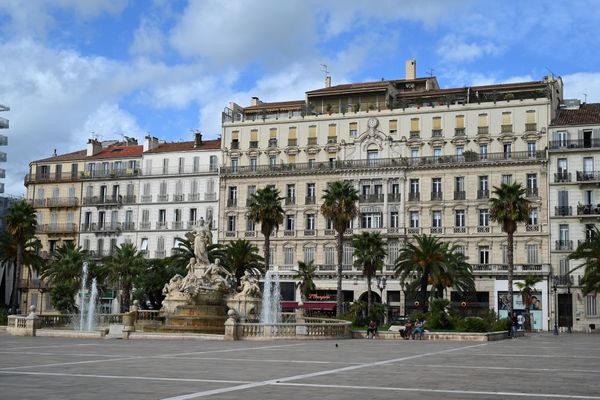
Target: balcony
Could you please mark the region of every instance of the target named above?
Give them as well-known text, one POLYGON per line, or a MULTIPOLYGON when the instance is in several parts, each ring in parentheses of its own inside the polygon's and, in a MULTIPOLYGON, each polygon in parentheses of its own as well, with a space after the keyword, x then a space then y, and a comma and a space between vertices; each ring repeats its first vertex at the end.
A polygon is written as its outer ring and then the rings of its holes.
POLYGON ((189 202, 195 202, 200 201, 201 196, 200 193, 191 193, 187 195, 187 198, 189 202))
POLYGON ((542 226, 538 224, 526 224, 525 227, 525 231, 528 232, 541 232, 542 230, 542 226))
POLYGON ((133 222, 125 222, 124 224, 123 222, 121 229, 124 231, 134 231, 135 229, 135 223, 133 222))
POLYGON ((318 141, 317 143, 317 138, 315 137, 309 137, 307 141, 307 145, 311 146, 316 145, 317 145, 318 141))
POLYGON ((174 194, 172 200, 174 202, 181 202, 185 201, 185 195, 183 194, 174 194))
POLYGON ((155 225, 155 229, 160 230, 164 230, 168 229, 168 223, 165 221, 157 221, 155 225))
POLYGON ((454 200, 465 200, 466 196, 466 192, 464 191, 454 191, 454 200))
POLYGON ((480 226, 477 226, 477 233, 491 233, 491 227, 488 225, 484 225, 480 226))
POLYGON ((94 196, 90 197, 84 197, 81 205, 107 205, 105 206, 113 205, 117 205, 121 203, 121 196, 94 196))
POLYGON ((124 195, 126 196, 122 196, 121 201, 124 204, 135 204, 136 202, 136 196, 134 195, 124 195))
POLYGON ((501 133, 503 134, 512 133, 513 131, 513 125, 511 124, 502 124, 501 127, 501 133))
POLYGON ((419 227, 409 227, 406 229, 406 233, 409 235, 419 235, 421 232, 421 228, 419 227))
POLYGON ((312 204, 316 204, 316 197, 314 196, 306 196, 305 199, 305 204, 307 205, 312 204))
POLYGON ((587 204, 585 205, 578 205, 577 208, 577 215, 580 216, 599 216, 600 214, 600 205, 587 204))
POLYGON ((227 200, 227 207, 237 207, 237 198, 230 198, 228 199, 227 200))
POLYGON ((269 138, 268 144, 268 148, 276 148, 277 146, 277 139, 273 138, 271 138, 270 140, 269 138))
POLYGON ((122 227, 122 224, 118 222, 112 222, 110 223, 86 223, 82 224, 81 228, 81 232, 96 233, 114 233, 120 231, 122 227))
MULTIPOLYGON (((550 274, 550 264, 514 264, 513 271, 515 275, 540 275, 544 276, 550 274)), ((508 270, 508 264, 472 264, 472 270, 474 275, 506 275, 508 270)))
POLYGON ((258 147, 258 141, 250 141, 249 144, 249 148, 252 149, 258 149, 259 145, 258 147))
POLYGON ((533 188, 527 188, 526 191, 526 197, 529 198, 534 198, 539 196, 538 189, 539 188, 535 187, 533 188))
POLYGON ((464 226, 456 226, 453 228, 453 232, 456 233, 463 234, 467 232, 467 228, 464 226))
POLYGON ((46 206, 50 208, 72 207, 76 207, 79 203, 78 198, 74 197, 58 198, 52 197, 54 198, 47 198, 45 201, 46 206))
POLYGON ((443 234, 444 232, 444 228, 442 227, 431 227, 430 230, 430 234, 443 234))
POLYGON ((408 201, 420 201, 420 192, 409 192, 408 201))
POLYGON ((21 279, 19 283, 19 288, 22 289, 49 289, 53 286, 51 284, 47 282, 43 279, 38 278, 34 278, 32 279, 21 279))
POLYGON ((586 182, 595 183, 600 182, 600 171, 578 171, 577 170, 576 175, 577 182, 586 182))
POLYGON ((559 172, 554 174, 554 182, 557 183, 564 183, 571 182, 571 173, 565 172, 559 172))
POLYGON ((295 205, 296 203, 296 198, 294 197, 286 197, 284 203, 286 206, 295 205))
POLYGON ((50 224, 44 224, 36 226, 36 232, 39 233, 54 234, 65 233, 65 234, 77 232, 77 224, 73 223, 52 223, 50 224))
POLYGON ((410 131, 409 134, 409 139, 416 140, 420 139, 420 131, 416 130, 418 131, 410 131))
POLYGON ((245 230, 244 236, 247 237, 256 237, 256 231, 252 230, 247 230, 246 232, 245 230))
POLYGON ((156 250, 155 253, 155 258, 165 258, 166 256, 166 250, 156 250))
POLYGON ((147 221, 144 221, 140 222, 139 226, 141 230, 147 230, 151 229, 151 222, 147 221))
POLYGON ((81 176, 81 179, 86 180, 103 180, 123 178, 128 178, 135 177, 141 174, 138 169, 128 168, 126 169, 118 169, 99 171, 84 171, 81 176))
POLYGON ((25 185, 33 183, 42 183, 61 182, 76 181, 80 179, 81 176, 82 175, 76 172, 74 173, 47 173, 27 174, 24 179, 25 185))
POLYGON ((182 230, 183 228, 183 221, 173 221, 172 224, 172 229, 177 230, 182 230))
POLYGON ((288 139, 288 147, 297 147, 298 145, 297 139, 288 139))
POLYGON ((234 139, 231 143, 231 149, 234 150, 238 150, 240 146, 239 141, 235 140, 234 139))
POLYGON ((167 202, 169 199, 169 195, 167 194, 159 194, 158 193, 156 202, 167 202))
POLYGON ((284 230, 284 237, 292 237, 296 236, 296 234, 295 230, 291 230, 288 229, 284 230))
POLYGON ((144 203, 148 203, 152 202, 152 195, 141 195, 141 202, 144 203))
POLYGON ((478 135, 485 135, 489 134, 489 127, 487 126, 479 126, 478 129, 478 135))
POLYGON ((489 199, 489 190, 478 190, 477 193, 477 199, 489 199))
POLYGON ((463 128, 455 128, 455 132, 454 136, 457 137, 464 137, 466 135, 464 126, 463 128))
POLYGON ((204 200, 207 201, 216 201, 217 197, 217 194, 213 192, 214 193, 204 193, 204 200))
POLYGON ((441 138, 442 136, 442 129, 432 129, 432 138, 441 138))
POLYGON ((401 201, 401 197, 400 193, 388 193, 387 197, 388 202, 399 202, 401 201))
POLYGON ((573 241, 571 240, 556 240, 555 243, 555 250, 558 251, 572 251, 573 249, 573 241))
POLYGON ((223 175, 230 176, 272 174, 287 175, 293 173, 301 173, 306 171, 325 172, 358 169, 403 168, 407 167, 414 168, 439 168, 445 165, 479 165, 483 167, 490 164, 516 164, 520 162, 532 162, 546 160, 546 151, 529 152, 523 151, 508 153, 491 153, 483 154, 469 153, 459 156, 433 156, 406 158, 401 157, 371 160, 354 160, 338 161, 333 163, 327 162, 315 162, 268 165, 270 164, 239 166, 237 168, 227 167, 220 168, 223 175))
POLYGON ((440 191, 434 191, 436 192, 431 192, 431 201, 441 201, 443 198, 443 193, 440 191))
POLYGON ((324 234, 327 236, 334 236, 336 233, 337 232, 333 229, 325 229, 324 234))
POLYGON ((362 203, 383 203, 384 201, 384 195, 382 194, 368 194, 366 195, 361 195, 359 198, 359 202, 362 203))
POLYGON ((525 132, 536 132, 537 130, 537 124, 535 123, 526 123, 525 126, 525 132))
POLYGON ((555 216, 571 216, 572 214, 572 207, 570 206, 556 206, 555 209, 555 216))
POLYGON ((304 232, 304 236, 316 236, 316 230, 314 229, 305 229, 304 232))
POLYGON ((595 148, 600 147, 600 139, 595 139, 590 138, 586 139, 570 139, 556 140, 550 141, 549 146, 549 150, 579 149, 588 148, 595 148))
POLYGON ((327 144, 336 144, 337 142, 337 138, 336 136, 332 136, 327 138, 327 144))

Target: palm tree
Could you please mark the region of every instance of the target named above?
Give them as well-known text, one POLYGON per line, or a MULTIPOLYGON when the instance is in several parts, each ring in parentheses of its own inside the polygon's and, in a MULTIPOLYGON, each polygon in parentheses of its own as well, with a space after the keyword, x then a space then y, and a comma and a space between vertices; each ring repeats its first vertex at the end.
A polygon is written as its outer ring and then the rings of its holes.
POLYGON ((316 286, 313 279, 314 279, 316 268, 312 259, 311 261, 307 262, 298 261, 298 269, 293 277, 294 280, 298 280, 297 281, 295 286, 300 288, 302 303, 306 302, 309 292, 315 290, 316 286))
MULTIPOLYGON (((178 237, 174 238, 178 246, 172 249, 172 254, 168 260, 170 265, 184 272, 191 258, 196 258, 194 251, 194 235, 190 232, 188 232, 185 238, 178 237)), ((211 244, 208 248, 208 255, 210 263, 215 261, 213 260, 217 257, 218 251, 221 245, 217 244, 211 244)))
POLYGON ((261 232, 264 238, 264 245, 263 254, 265 270, 268 270, 270 265, 270 237, 273 232, 278 230, 279 225, 283 223, 284 213, 281 203, 283 199, 280 195, 280 191, 273 186, 268 186, 258 190, 252 195, 250 205, 248 209, 248 217, 251 221, 261 224, 261 232))
MULTIPOLYGON (((21 277, 26 243, 35 235, 37 224, 36 214, 34 208, 24 200, 12 204, 9 208, 5 216, 5 224, 7 232, 13 237, 16 243, 15 275, 19 280, 21 277)), ((15 284, 11 298, 11 306, 13 310, 17 310, 19 302, 17 288, 15 284)))
POLYGON ((428 285, 435 282, 432 277, 443 275, 447 268, 448 256, 447 245, 434 236, 424 234, 413 237, 415 243, 409 242, 404 249, 401 250, 395 264, 395 275, 398 276, 401 282, 406 282, 411 277, 416 276, 416 280, 411 284, 408 285, 409 289, 418 288, 418 292, 419 308, 426 312, 428 308, 428 285))
POLYGON ((104 266, 109 284, 118 286, 122 290, 121 305, 121 312, 125 312, 129 310, 130 296, 133 283, 138 276, 145 268, 146 261, 142 253, 138 251, 132 243, 124 243, 120 246, 116 246, 115 250, 112 255, 104 259, 104 266))
POLYGON ((534 288, 537 283, 542 281, 541 277, 531 276, 527 276, 523 282, 516 282, 515 286, 516 285, 520 290, 523 301, 525 308, 525 331, 531 331, 531 318, 530 311, 534 289, 534 288))
POLYGON ((241 278, 243 277, 246 270, 257 270, 262 271, 263 267, 263 259, 258 253, 258 248, 250 242, 244 239, 239 239, 231 242, 215 251, 215 256, 221 258, 224 267, 232 273, 236 279, 236 285, 239 286, 241 278))
POLYGON ((517 229, 517 223, 526 221, 529 215, 530 203, 526 198, 526 189, 520 184, 516 182, 511 184, 503 183, 498 187, 494 187, 493 193, 496 197, 490 198, 489 202, 490 206, 490 218, 502 226, 502 230, 507 233, 507 257, 508 267, 507 271, 508 281, 508 311, 509 319, 513 311, 513 302, 512 298, 514 271, 514 234, 517 229))
POLYGON ((568 256, 568 259, 573 260, 582 260, 581 264, 572 269, 569 274, 581 268, 584 268, 584 273, 581 281, 583 295, 600 292, 600 230, 595 227, 590 239, 583 242, 568 256))
POLYGON ((370 315, 373 303, 372 298, 372 290, 371 288, 372 278, 375 277, 378 270, 382 269, 386 253, 384 243, 379 232, 363 232, 359 235, 355 235, 352 244, 354 250, 353 254, 355 258, 355 266, 362 268, 362 271, 367 280, 368 295, 367 310, 370 315))
MULTIPOLYGON (((29 266, 30 270, 29 276, 32 276, 32 271, 39 271, 44 264, 44 260, 38 254, 41 247, 41 242, 34 237, 28 240, 25 245, 23 256, 23 265, 29 266)), ((17 243, 13 236, 5 232, 0 232, 0 261, 7 266, 14 269, 16 265, 17 249, 17 243)), ((17 280, 21 278, 17 276, 16 271, 13 274, 12 288, 17 287, 17 280)))
POLYGON ((75 297, 81 285, 82 275, 82 266, 83 262, 88 260, 88 254, 72 242, 67 242, 56 249, 51 260, 47 265, 43 267, 41 277, 47 280, 53 288, 51 292, 54 307, 59 311, 65 313, 70 313, 75 311, 75 297))
POLYGON ((358 192, 349 181, 334 181, 329 184, 322 197, 323 203, 321 207, 321 214, 331 222, 333 227, 337 234, 337 284, 336 311, 337 315, 341 315, 342 311, 343 296, 342 287, 342 270, 344 234, 350 222, 355 218, 358 213, 357 203, 358 199, 358 192))
POLYGON ((462 297, 467 296, 475 292, 475 288, 474 277, 472 271, 472 266, 467 262, 464 254, 458 251, 458 246, 452 246, 448 243, 444 243, 445 260, 444 268, 436 271, 437 275, 431 275, 429 281, 432 286, 432 297, 439 298, 443 297, 443 293, 446 288, 452 288, 462 297))

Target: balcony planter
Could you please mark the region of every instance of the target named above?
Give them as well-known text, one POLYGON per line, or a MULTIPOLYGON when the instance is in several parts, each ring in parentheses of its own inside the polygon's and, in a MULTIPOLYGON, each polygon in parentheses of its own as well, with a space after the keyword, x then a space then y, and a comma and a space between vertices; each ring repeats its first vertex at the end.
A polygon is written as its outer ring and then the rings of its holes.
POLYGON ((504 99, 505 100, 508 102, 509 102, 514 99, 514 94, 510 93, 506 93, 508 94, 505 94, 504 99))

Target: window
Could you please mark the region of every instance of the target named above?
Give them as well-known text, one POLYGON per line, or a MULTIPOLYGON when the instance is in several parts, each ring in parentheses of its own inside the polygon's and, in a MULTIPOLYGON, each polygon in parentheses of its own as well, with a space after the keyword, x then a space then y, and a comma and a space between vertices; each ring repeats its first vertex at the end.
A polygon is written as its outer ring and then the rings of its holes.
POLYGON ((294 265, 294 259, 295 257, 294 252, 295 252, 293 247, 285 247, 284 250, 284 265, 289 266, 294 265))
POLYGON ((539 248, 537 244, 528 244, 527 247, 527 263, 530 264, 537 264, 539 261, 538 256, 539 248))
POLYGON ((390 214, 390 223, 389 227, 392 228, 398 228, 399 226, 399 215, 398 211, 391 211, 390 214))
POLYGON ((503 145, 503 149, 504 159, 510 159, 512 155, 512 144, 510 143, 504 143, 503 145))
POLYGON ((367 153, 367 164, 370 165, 376 165, 377 161, 379 157, 379 151, 377 150, 368 150, 367 153))
POLYGON ((357 137, 358 135, 358 126, 357 122, 351 122, 349 125, 349 129, 350 137, 357 137))
POLYGON ((597 308, 597 296, 593 294, 591 294, 586 296, 586 315, 589 316, 594 316, 594 317, 598 315, 597 308))
POLYGON ((197 208, 190 208, 189 213, 189 220, 190 222, 194 222, 197 221, 197 208))
POLYGON ((254 232, 255 230, 255 223, 252 219, 248 218, 246 218, 246 231, 249 232, 254 232))
POLYGON ((501 177, 501 183, 510 184, 511 184, 512 180, 512 176, 513 175, 509 174, 504 175, 504 173, 501 177))
POLYGON ((269 166, 272 167, 276 166, 277 164, 277 157, 275 156, 269 156, 269 166))
POLYGON ((178 162, 178 173, 182 174, 183 172, 184 174, 185 161, 183 157, 179 157, 178 162))
POLYGON ((488 209, 480 209, 479 212, 479 226, 482 227, 487 227, 489 226, 490 214, 488 209))
POLYGON ((397 127, 398 121, 395 119, 393 119, 389 121, 389 133, 392 134, 396 134, 398 129, 397 127))
POLYGON ((410 194, 419 193, 419 179, 410 179, 410 194))
POLYGON ((484 199, 489 197, 489 183, 488 176, 479 176, 478 179, 478 198, 480 199, 484 199))
POLYGON ((479 249, 479 263, 482 264, 489 264, 489 246, 480 246, 479 249))
POLYGON ((231 161, 231 171, 233 172, 237 172, 238 168, 238 159, 236 158, 232 158, 231 161))
POLYGON ((232 232, 236 231, 236 216, 234 215, 229 215, 227 221, 227 231, 232 232))
POLYGON ((295 127, 289 127, 288 134, 288 146, 297 146, 297 128, 295 127))
POLYGON ((436 160, 440 158, 442 154, 442 149, 440 147, 437 147, 433 148, 433 155, 436 160))
POLYGON ((286 188, 287 200, 288 202, 293 200, 296 196, 295 184, 288 184, 286 188))
POLYGON ((315 214, 311 214, 306 214, 306 222, 305 229, 308 230, 315 230, 315 214))
POLYGON ((437 116, 432 118, 432 136, 441 136, 442 125, 442 121, 441 117, 437 116))
POLYGON ((140 249, 142 252, 146 252, 148 249, 148 238, 142 238, 141 240, 140 249))
POLYGON ((342 264, 346 266, 351 266, 353 263, 353 250, 354 250, 350 242, 345 242, 343 245, 343 260, 342 264))
POLYGON ((209 159, 209 167, 210 171, 214 172, 217 171, 218 167, 218 160, 216 155, 211 155, 209 159))
POLYGON ((415 211, 411 211, 410 214, 410 228, 417 228, 419 227, 419 223, 420 217, 419 212, 415 211))
POLYGON ((253 157, 251 158, 250 159, 250 168, 252 171, 256 171, 257 167, 257 158, 253 157))
POLYGON ((315 199, 316 197, 316 188, 315 183, 308 183, 307 186, 307 197, 311 199, 315 199))
POLYGON ((442 191, 442 179, 440 178, 432 178, 432 192, 435 193, 441 193, 442 191))
POLYGON ((412 158, 415 163, 419 157, 419 149, 411 149, 411 158, 412 158))
POLYGON ((539 225, 538 224, 538 209, 536 208, 531 208, 529 212, 528 221, 527 220, 528 225, 533 226, 539 225))
POLYGON ((440 211, 433 211, 432 214, 432 228, 442 228, 442 212, 440 211))
POLYGON ((165 209, 162 209, 158 210, 158 222, 161 223, 165 223, 166 221, 166 211, 165 209))
POLYGON ((535 158, 537 153, 536 144, 536 142, 528 142, 527 145, 528 156, 531 158, 535 158))
POLYGON ((483 160, 487 159, 488 149, 488 145, 486 144, 480 144, 479 147, 479 154, 481 159, 483 160))
POLYGON ((295 215, 293 214, 288 214, 286 215, 285 224, 285 230, 290 231, 294 231, 295 229, 295 215))
POLYGON ((200 166, 200 160, 199 156, 194 156, 193 159, 193 172, 199 172, 200 166))
POLYGON ((455 213, 455 227, 461 228, 465 227, 465 210, 456 210, 455 213))
POLYGON ((315 258, 315 248, 313 247, 305 247, 304 250, 304 262, 307 263, 314 262, 315 258))
POLYGON ((570 269, 569 266, 569 262, 567 258, 561 258, 559 261, 559 274, 562 275, 567 275, 570 269))
POLYGON ((164 158, 163 160, 162 167, 162 172, 163 174, 167 174, 169 171, 169 160, 168 158, 164 158))
POLYGON ((365 212, 367 213, 362 213, 361 223, 361 227, 364 228, 380 228, 381 226, 381 213, 377 212, 365 212))
POLYGON ((420 132, 419 123, 419 118, 411 118, 410 123, 410 133, 413 134, 417 134, 420 132))
POLYGON ((464 186, 465 178, 463 177, 455 177, 455 191, 458 192, 464 192, 465 190, 465 184, 464 186))
MULTIPOLYGON (((324 256, 325 265, 335 265, 335 259, 336 251, 335 247, 325 247, 325 252, 324 256)), ((346 261, 346 252, 345 253, 344 251, 343 260, 346 261)), ((348 246, 344 243, 344 250, 346 251, 346 250, 348 246)), ((351 262, 352 254, 350 254, 350 264, 351 262)), ((349 250, 352 250, 351 246, 349 250)), ((343 263, 346 264, 346 262, 343 263)))
POLYGON ((387 264, 390 265, 394 265, 397 257, 398 259, 400 246, 398 241, 388 241, 387 244, 387 264))
POLYGON ((236 200, 237 198, 237 188, 236 186, 233 186, 229 187, 228 199, 232 200, 236 200))

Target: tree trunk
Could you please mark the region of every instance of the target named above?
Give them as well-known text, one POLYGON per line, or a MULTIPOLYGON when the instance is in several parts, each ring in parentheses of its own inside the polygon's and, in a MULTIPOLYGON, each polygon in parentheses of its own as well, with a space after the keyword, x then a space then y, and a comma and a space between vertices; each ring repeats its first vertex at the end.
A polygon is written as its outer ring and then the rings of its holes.
POLYGON ((531 332, 532 329, 531 324, 531 315, 530 311, 531 303, 531 297, 532 296, 528 295, 524 298, 525 308, 525 318, 524 327, 525 331, 530 332, 531 332))
POLYGON ((508 287, 508 293, 507 297, 508 303, 507 307, 508 311, 508 315, 509 321, 512 317, 513 313, 513 280, 514 268, 513 251, 514 241, 513 232, 507 232, 507 255, 508 267, 507 271, 508 287))
POLYGON ((421 283, 420 287, 419 298, 420 304, 418 308, 424 312, 427 312, 427 303, 428 293, 427 289, 428 283, 428 274, 424 273, 421 279, 421 283))
POLYGON ((121 302, 121 312, 127 312, 129 311, 130 295, 131 289, 130 285, 123 285, 123 290, 121 302))
POLYGON ((18 283, 17 276, 16 267, 16 263, 13 263, 13 267, 12 270, 13 274, 12 279, 12 287, 11 294, 9 302, 9 306, 11 309, 13 314, 15 314, 17 309, 13 308, 14 297, 16 296, 17 281, 18 283))
POLYGON ((264 258, 265 272, 269 270, 270 266, 270 235, 265 234, 263 254, 264 254, 264 258))
POLYGON ((342 288, 342 273, 343 241, 343 237, 344 231, 338 232, 337 245, 337 282, 336 305, 336 315, 340 316, 342 313, 343 295, 342 288))
POLYGON ((371 314, 373 303, 372 297, 371 282, 372 279, 370 274, 368 275, 367 276, 368 296, 368 314, 371 314))
POLYGON ((15 271, 16 283, 13 287, 12 299, 11 304, 11 308, 16 315, 16 311, 19 307, 19 293, 18 288, 21 277, 23 254, 23 247, 24 247, 22 243, 17 243, 17 249, 15 271))

